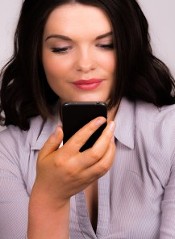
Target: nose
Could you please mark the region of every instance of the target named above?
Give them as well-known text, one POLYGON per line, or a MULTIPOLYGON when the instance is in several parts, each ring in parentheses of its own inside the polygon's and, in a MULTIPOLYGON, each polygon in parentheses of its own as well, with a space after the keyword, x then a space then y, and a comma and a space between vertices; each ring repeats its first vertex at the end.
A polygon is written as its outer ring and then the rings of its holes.
POLYGON ((76 66, 77 71, 82 71, 80 72, 88 73, 88 72, 93 70, 97 67, 95 67, 95 63, 94 58, 92 52, 91 53, 89 49, 83 49, 85 50, 81 50, 77 55, 77 59, 76 66))

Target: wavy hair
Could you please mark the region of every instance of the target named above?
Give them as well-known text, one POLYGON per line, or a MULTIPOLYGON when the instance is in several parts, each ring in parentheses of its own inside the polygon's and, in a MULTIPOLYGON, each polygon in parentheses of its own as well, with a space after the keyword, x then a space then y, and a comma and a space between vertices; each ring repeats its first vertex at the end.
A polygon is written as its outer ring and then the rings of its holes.
POLYGON ((0 104, 0 121, 1 125, 8 125, 12 124, 17 126, 24 130, 30 129, 30 118, 39 115, 44 119, 54 115, 54 108, 57 103, 59 98, 48 85, 41 59, 42 38, 45 25, 50 13, 58 6, 68 3, 78 3, 95 6, 101 9, 105 12, 112 24, 114 40, 114 47, 116 48, 117 60, 115 86, 112 90, 108 107, 110 108, 117 104, 123 96, 132 101, 140 100, 152 103, 157 106, 169 105, 175 103, 174 92, 175 87, 173 78, 167 66, 160 60, 153 55, 150 43, 150 38, 148 28, 148 23, 138 3, 134 0, 40 0, 25 0, 22 6, 14 38, 14 52, 12 57, 2 70, 1 75, 2 84, 0 94, 1 103, 0 104))

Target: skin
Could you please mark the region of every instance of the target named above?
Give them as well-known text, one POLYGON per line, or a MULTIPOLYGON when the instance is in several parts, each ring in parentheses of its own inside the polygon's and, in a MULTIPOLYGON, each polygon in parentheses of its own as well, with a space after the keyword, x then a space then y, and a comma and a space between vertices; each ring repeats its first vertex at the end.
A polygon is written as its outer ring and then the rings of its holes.
POLYGON ((112 43, 112 28, 108 19, 100 9, 94 7, 77 4, 66 4, 54 10, 49 17, 45 27, 43 39, 43 48, 42 52, 43 60, 43 64, 48 82, 50 86, 56 94, 60 96, 62 102, 69 101, 95 101, 108 101, 113 83, 116 62, 114 49, 110 47, 112 43), (92 78, 99 78, 103 80, 101 85, 96 89, 87 91, 76 88, 73 83, 80 79, 90 79, 92 78))
MULTIPOLYGON (((96 227, 96 215, 92 215, 92 209, 97 207, 97 180, 109 170, 113 162, 115 151, 115 146, 113 138, 114 124, 113 120, 116 109, 112 109, 108 114, 108 122, 106 127, 102 134, 96 142, 93 147, 83 152, 79 152, 79 150, 93 132, 107 120, 102 117, 99 117, 91 121, 81 129, 60 148, 59 146, 63 138, 63 133, 61 127, 57 127, 54 132, 48 139, 39 153, 37 163, 37 174, 33 189, 31 194, 29 206, 29 214, 28 239, 39 239, 52 238, 69 239, 69 225, 70 197, 83 190, 85 191, 90 216, 92 224, 96 227)), ((44 30, 42 53, 43 64, 49 85, 59 95, 61 102, 70 101, 103 101, 107 102, 109 99, 109 95, 114 82, 114 77, 116 60, 114 50, 103 45, 111 45, 112 41, 111 34, 112 30, 110 22, 102 10, 95 7, 78 4, 75 4, 65 4, 55 9, 49 17, 44 30), (95 78, 103 79, 102 83, 93 90, 86 90, 78 89, 72 82, 82 79, 95 78), (52 51, 56 48, 62 48, 61 53, 52 51), (62 35, 61 39, 57 35, 62 35)))

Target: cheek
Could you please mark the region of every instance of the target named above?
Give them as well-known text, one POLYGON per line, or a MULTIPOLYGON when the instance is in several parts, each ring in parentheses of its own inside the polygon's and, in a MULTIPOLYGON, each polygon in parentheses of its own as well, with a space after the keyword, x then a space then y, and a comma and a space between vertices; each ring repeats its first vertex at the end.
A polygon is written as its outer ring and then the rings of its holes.
POLYGON ((57 78, 58 78, 65 75, 66 72, 67 74, 69 67, 69 62, 66 60, 59 59, 59 56, 51 54, 47 52, 43 52, 43 61, 42 61, 45 72, 46 75, 48 79, 57 78))
POLYGON ((59 76, 60 74, 60 70, 62 69, 59 64, 55 61, 51 60, 48 58, 48 59, 43 61, 43 65, 45 73, 48 79, 49 78, 54 78, 59 76))
POLYGON ((101 62, 103 66, 103 67, 108 73, 113 75, 115 73, 116 69, 116 60, 114 54, 110 54, 106 57, 101 58, 101 62))

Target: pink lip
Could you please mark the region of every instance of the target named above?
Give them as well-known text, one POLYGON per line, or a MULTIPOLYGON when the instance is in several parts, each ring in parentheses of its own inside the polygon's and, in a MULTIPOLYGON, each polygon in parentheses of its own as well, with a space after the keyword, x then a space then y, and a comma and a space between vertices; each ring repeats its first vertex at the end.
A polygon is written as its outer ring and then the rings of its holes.
POLYGON ((79 80, 73 83, 77 88, 84 90, 92 90, 96 88, 101 84, 102 80, 103 79, 97 79, 93 78, 95 79, 81 80, 79 80))

